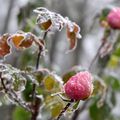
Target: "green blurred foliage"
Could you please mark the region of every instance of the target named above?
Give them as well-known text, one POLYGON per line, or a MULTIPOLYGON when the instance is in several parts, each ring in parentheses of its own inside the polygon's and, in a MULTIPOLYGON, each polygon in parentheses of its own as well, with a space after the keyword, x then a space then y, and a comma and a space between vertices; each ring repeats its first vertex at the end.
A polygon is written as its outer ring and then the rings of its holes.
POLYGON ((30 120, 30 118, 31 114, 24 109, 20 107, 16 107, 14 110, 12 120, 30 120))

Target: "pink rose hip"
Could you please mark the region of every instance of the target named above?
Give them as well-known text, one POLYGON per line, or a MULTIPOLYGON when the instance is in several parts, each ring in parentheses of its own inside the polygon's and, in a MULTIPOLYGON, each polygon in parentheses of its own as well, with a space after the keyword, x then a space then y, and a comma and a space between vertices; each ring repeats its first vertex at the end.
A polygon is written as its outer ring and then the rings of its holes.
POLYGON ((108 24, 109 24, 111 28, 116 29, 120 29, 120 8, 113 8, 115 9, 111 10, 107 17, 108 24))
POLYGON ((77 101, 86 99, 87 98, 91 95, 93 90, 92 75, 87 71, 83 71, 81 72, 80 72, 73 76, 68 80, 64 86, 64 90, 66 94, 69 98, 77 101))

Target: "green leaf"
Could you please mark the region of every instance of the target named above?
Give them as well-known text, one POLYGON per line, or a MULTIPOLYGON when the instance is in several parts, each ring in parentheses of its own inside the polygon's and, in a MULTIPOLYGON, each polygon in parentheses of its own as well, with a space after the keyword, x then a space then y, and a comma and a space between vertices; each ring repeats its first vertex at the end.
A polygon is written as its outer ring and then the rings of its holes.
POLYGON ((114 55, 112 55, 108 63, 108 66, 114 68, 116 68, 118 66, 119 62, 119 57, 114 55))
POLYGON ((118 44, 116 49, 113 54, 118 57, 120 57, 120 44, 118 44))
POLYGON ((105 105, 99 108, 97 106, 97 101, 95 102, 91 105, 89 110, 90 116, 92 120, 106 120, 110 114, 111 109, 110 108, 107 103, 103 104, 105 105))
POLYGON ((33 87, 32 82, 29 80, 28 79, 25 87, 25 90, 23 92, 23 98, 26 100, 24 101, 30 102, 28 101, 32 101, 32 97, 31 94, 32 96, 32 91, 33 87))
POLYGON ((52 90, 53 89, 55 84, 55 80, 54 76, 50 75, 49 75, 45 77, 44 80, 44 85, 47 90, 52 90))
POLYGON ((114 107, 116 104, 116 99, 115 92, 113 91, 111 91, 110 101, 114 107))
POLYGON ((74 110, 78 108, 80 101, 78 101, 74 104, 73 108, 74 110))
POLYGON ((106 20, 106 18, 109 13, 111 9, 112 8, 104 8, 101 13, 100 17, 100 21, 105 20, 106 20))
POLYGON ((85 71, 85 69, 84 69, 79 66, 76 66, 71 69, 71 70, 64 74, 62 78, 63 78, 64 83, 65 83, 73 76, 77 73, 81 71, 85 71))
POLYGON ((30 113, 28 112, 24 109, 20 107, 16 107, 13 113, 12 120, 30 120, 30 113))
POLYGON ((39 72, 34 72, 33 74, 35 78, 38 82, 39 83, 41 83, 44 78, 46 75, 47 74, 43 71, 37 71, 39 72))
POLYGON ((76 71, 71 71, 63 75, 63 81, 66 83, 70 78, 76 74, 76 71))
POLYGON ((109 76, 105 78, 106 81, 105 82, 112 87, 112 89, 116 91, 120 91, 120 80, 114 76, 109 76))

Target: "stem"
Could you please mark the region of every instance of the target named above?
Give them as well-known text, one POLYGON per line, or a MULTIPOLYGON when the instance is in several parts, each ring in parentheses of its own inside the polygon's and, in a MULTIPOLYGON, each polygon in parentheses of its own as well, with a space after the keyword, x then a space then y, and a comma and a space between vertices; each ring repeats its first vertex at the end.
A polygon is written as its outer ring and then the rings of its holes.
POLYGON ((7 89, 4 83, 4 79, 2 77, 2 73, 0 71, 0 75, 1 83, 5 92, 6 93, 7 93, 7 89))
MULTIPOLYGON (((37 100, 38 102, 36 95, 36 85, 37 84, 33 83, 32 97, 32 104, 33 110, 31 120, 36 120, 37 118, 39 107, 40 104, 38 104, 37 100)), ((39 63, 41 55, 42 49, 40 45, 39 47, 39 51, 37 57, 36 65, 36 69, 37 71, 39 67, 39 63)), ((47 32, 45 32, 43 37, 43 41, 46 37, 47 35, 47 32)))
POLYGON ((56 120, 60 120, 60 119, 62 116, 70 106, 72 102, 73 102, 75 101, 71 99, 70 103, 69 101, 68 103, 65 107, 61 112, 57 118, 56 120))

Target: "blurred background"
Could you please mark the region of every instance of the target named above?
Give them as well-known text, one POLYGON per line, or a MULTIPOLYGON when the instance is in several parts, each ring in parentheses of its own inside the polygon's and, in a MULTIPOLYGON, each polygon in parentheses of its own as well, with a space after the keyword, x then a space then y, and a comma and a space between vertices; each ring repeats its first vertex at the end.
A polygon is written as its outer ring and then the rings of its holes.
MULTIPOLYGON (((33 9, 37 7, 45 7, 51 11, 59 13, 63 16, 68 16, 71 20, 76 22, 80 26, 81 30, 82 39, 78 40, 77 48, 72 52, 66 55, 66 52, 69 47, 65 33, 65 30, 63 30, 54 34, 48 34, 46 39, 47 41, 47 50, 48 48, 47 54, 41 61, 41 66, 46 67, 56 72, 60 75, 62 75, 74 66, 79 66, 86 69, 89 67, 90 63, 95 55, 97 50, 100 45, 102 36, 103 36, 104 30, 99 24, 97 17, 101 12, 102 9, 111 6, 111 7, 115 6, 120 7, 120 0, 0 0, 0 35, 7 33, 14 33, 20 30, 27 32, 31 31, 40 37, 40 29, 36 25, 36 14, 33 13, 33 9)), ((117 79, 117 83, 114 84, 117 86, 117 90, 111 92, 115 92, 116 104, 112 106, 112 109, 110 114, 116 116, 109 118, 100 118, 99 116, 95 118, 90 117, 88 110, 84 111, 80 116, 79 120, 87 120, 91 119, 96 120, 120 120, 120 116, 119 112, 120 108, 120 103, 119 101, 120 97, 119 93, 120 87, 120 75, 119 77, 120 71, 120 64, 115 63, 116 58, 112 58, 111 63, 111 67, 106 67, 105 69, 107 73, 111 73, 117 79)), ((31 56, 32 50, 26 50, 23 54, 23 52, 16 50, 9 56, 5 60, 5 62, 11 64, 16 67, 23 69, 26 65, 34 66, 36 57, 34 53, 31 56)), ((0 120, 12 120, 13 111, 11 110, 15 107, 10 105, 3 105, 2 107, 0 103, 0 120)), ((99 60, 95 62, 92 71, 95 75, 103 72, 104 68, 99 64, 99 60)), ((116 39, 118 37, 119 31, 113 35, 113 39, 116 39)), ((106 58, 102 62, 106 64, 106 58)), ((105 111, 110 112, 106 108, 105 111)), ((106 114, 104 112, 100 114, 106 114)), ((119 57, 117 60, 120 61, 119 57)), ((21 118, 17 120, 22 120, 21 118)), ((120 55, 120 50, 119 53, 120 55)))

